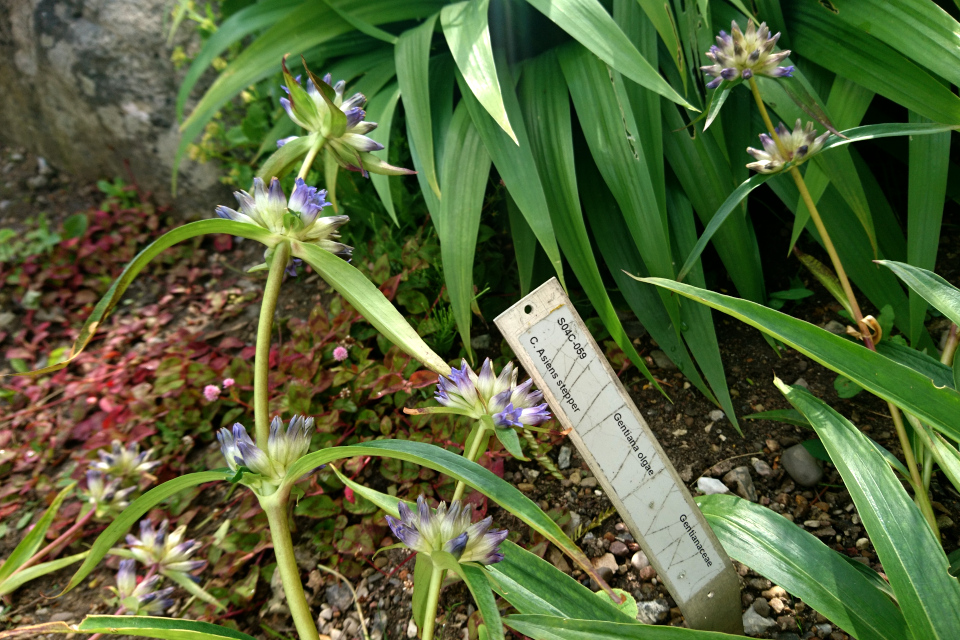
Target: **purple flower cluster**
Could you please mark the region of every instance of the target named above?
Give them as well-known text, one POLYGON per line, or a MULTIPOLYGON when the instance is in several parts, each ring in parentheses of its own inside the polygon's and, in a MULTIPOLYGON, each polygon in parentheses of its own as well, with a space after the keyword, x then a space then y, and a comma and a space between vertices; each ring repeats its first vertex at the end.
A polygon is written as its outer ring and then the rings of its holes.
POLYGON ((511 362, 507 364, 498 376, 494 375, 492 361, 487 357, 478 376, 463 359, 459 369, 453 368, 449 377, 439 377, 435 398, 438 403, 446 407, 463 411, 477 419, 484 415, 492 416, 495 426, 505 428, 537 425, 550 419, 548 405, 542 402, 543 393, 532 389, 532 379, 517 385, 518 371, 511 362))
POLYGON ((159 583, 163 578, 159 575, 154 575, 137 584, 135 566, 137 562, 133 559, 125 559, 120 562, 120 566, 117 576, 117 586, 115 590, 126 615, 149 615, 154 616, 161 615, 174 604, 170 596, 174 590, 173 586, 158 590, 159 583))
POLYGON ((770 136, 762 133, 759 137, 763 146, 762 150, 748 148, 747 152, 753 156, 758 161, 745 165, 750 169, 762 173, 776 173, 782 170, 787 163, 797 166, 804 162, 821 149, 826 139, 829 135, 829 131, 818 136, 813 123, 809 122, 803 127, 800 119, 798 119, 793 130, 789 130, 780 122, 775 129, 780 144, 770 136))
POLYGON ((777 65, 791 54, 789 50, 774 52, 774 48, 780 37, 780 33, 770 36, 769 28, 762 22, 758 29, 750 18, 745 32, 741 32, 737 23, 733 20, 730 35, 723 31, 716 37, 717 45, 713 45, 705 55, 712 60, 715 64, 700 67, 702 71, 714 78, 706 86, 711 89, 716 88, 724 81, 746 80, 757 75, 777 78, 791 76, 794 66, 781 67, 777 65))
POLYGON ((314 419, 297 415, 292 417, 285 432, 280 417, 275 417, 271 423, 266 452, 259 448, 240 423, 235 423, 230 431, 222 427, 217 435, 224 456, 230 469, 235 472, 241 465, 262 477, 263 481, 274 487, 278 486, 285 476, 287 469, 308 451, 314 428, 314 419))
POLYGON ((434 513, 431 509, 422 495, 417 498, 417 514, 401 501, 398 505, 400 519, 386 516, 389 527, 399 541, 412 550, 428 556, 439 551, 451 554, 459 563, 474 562, 487 565, 501 561, 504 557, 499 547, 508 535, 508 530, 491 530, 492 518, 488 516, 472 525, 472 506, 463 507, 459 501, 453 501, 448 508, 442 501, 434 513))
POLYGON ((129 534, 125 538, 135 559, 148 567, 154 567, 161 573, 173 572, 187 574, 203 566, 205 561, 188 559, 203 545, 197 540, 183 540, 187 526, 181 526, 172 532, 168 532, 169 520, 164 520, 155 528, 151 520, 145 519, 140 522, 140 537, 129 534))

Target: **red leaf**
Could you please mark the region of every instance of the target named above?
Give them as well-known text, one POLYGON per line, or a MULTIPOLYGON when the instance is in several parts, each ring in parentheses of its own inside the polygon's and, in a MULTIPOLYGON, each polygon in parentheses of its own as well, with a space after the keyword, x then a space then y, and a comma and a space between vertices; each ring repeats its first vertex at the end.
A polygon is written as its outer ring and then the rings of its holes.
POLYGON ((413 373, 409 378, 409 383, 411 387, 419 389, 433 384, 437 384, 438 380, 438 376, 437 373, 427 370, 420 370, 413 373))
POLYGON ((235 337, 226 337, 220 342, 219 347, 221 349, 225 349, 242 348, 246 346, 246 343, 242 341, 235 337))

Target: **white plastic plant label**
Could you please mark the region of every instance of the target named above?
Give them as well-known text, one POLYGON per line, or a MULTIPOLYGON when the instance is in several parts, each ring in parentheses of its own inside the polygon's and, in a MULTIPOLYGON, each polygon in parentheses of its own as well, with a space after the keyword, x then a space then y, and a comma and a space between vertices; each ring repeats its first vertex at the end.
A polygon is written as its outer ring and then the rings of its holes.
POLYGON ((495 322, 538 387, 574 443, 676 601, 691 628, 742 633, 739 579, 729 560, 678 475, 556 279, 552 279, 499 316, 495 322))

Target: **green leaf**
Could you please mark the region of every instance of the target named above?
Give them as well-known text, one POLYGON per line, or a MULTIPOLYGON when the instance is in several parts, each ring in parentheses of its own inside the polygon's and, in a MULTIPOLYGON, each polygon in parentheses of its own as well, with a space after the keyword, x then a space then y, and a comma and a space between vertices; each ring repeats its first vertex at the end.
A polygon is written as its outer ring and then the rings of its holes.
POLYGON ((233 474, 223 470, 187 474, 164 483, 148 491, 131 503, 96 539, 83 563, 60 594, 61 595, 71 590, 82 582, 84 578, 92 572, 103 557, 109 552, 111 548, 140 518, 161 502, 187 488, 200 485, 208 482, 228 481, 233 474))
POLYGON ((552 615, 624 623, 632 621, 604 594, 600 597, 568 575, 534 554, 509 541, 504 541, 501 545, 501 550, 505 557, 503 561, 486 567, 487 576, 496 591, 521 613, 552 615))
POLYGON ((960 429, 955 417, 960 414, 960 395, 952 389, 937 388, 928 377, 855 343, 813 325, 755 303, 719 294, 669 280, 654 278, 639 279, 668 289, 728 314, 774 337, 826 367, 851 379, 872 393, 909 411, 954 440, 960 440, 960 429))
POLYGON ((205 622, 161 617, 135 616, 88 616, 74 629, 83 633, 99 633, 107 635, 127 635, 165 640, 219 640, 224 638, 234 640, 255 640, 252 636, 232 629, 205 622))
POLYGON ((494 428, 494 433, 499 441, 511 456, 519 460, 527 460, 522 451, 520 444, 519 437, 514 429, 510 428, 494 428))
POLYGON ((454 113, 446 144, 458 151, 445 154, 442 174, 444 178, 444 195, 441 201, 441 219, 437 224, 445 282, 452 309, 466 353, 472 359, 470 331, 472 318, 471 305, 474 299, 473 267, 485 191, 489 176, 491 160, 470 117, 465 104, 460 103, 454 113))
POLYGON ((441 10, 440 19, 446 41, 463 78, 477 100, 515 144, 520 144, 511 124, 504 105, 493 54, 488 23, 489 0, 471 0, 448 5, 441 10))
POLYGON ((614 340, 644 376, 659 390, 663 392, 625 333, 605 288, 588 236, 580 204, 575 167, 569 98, 561 70, 554 54, 549 52, 530 62, 524 70, 521 80, 521 105, 536 165, 539 172, 559 245, 594 308, 614 340))
POLYGON ((840 375, 835 378, 833 386, 838 396, 842 399, 848 399, 854 397, 864 389, 859 385, 844 376, 840 375))
POLYGON ((225 609, 224 605, 215 597, 205 590, 188 575, 181 571, 167 571, 161 570, 161 574, 177 584, 194 596, 208 603, 213 605, 219 610, 225 609))
POLYGON ((838 278, 831 268, 828 267, 811 255, 804 253, 795 248, 794 251, 800 261, 846 311, 852 318, 854 314, 849 300, 846 295, 838 278))
POLYGON ((960 24, 936 3, 919 0, 900 0, 896 2, 888 2, 881 0, 831 0, 836 8, 838 17, 843 21, 874 37, 954 84, 960 83, 960 24))
POLYGON ((57 514, 62 503, 73 491, 76 486, 75 481, 60 491, 33 528, 12 551, 0 566, 0 590, 5 590, 5 582, 12 574, 38 551, 44 541, 47 532, 57 514))
POLYGON ((224 233, 256 240, 270 247, 278 243, 282 239, 265 229, 256 225, 221 219, 212 219, 189 223, 166 233, 141 251, 127 266, 96 306, 81 329, 68 358, 58 363, 33 371, 25 372, 26 375, 39 375, 53 372, 65 367, 77 357, 89 343, 105 319, 121 299, 122 295, 142 269, 155 257, 164 250, 183 240, 205 234, 224 233))
MULTIPOLYGON (((800 55, 833 72, 846 77, 936 122, 960 124, 960 99, 935 78, 882 41, 847 23, 821 3, 803 2, 783 3, 785 23, 789 25, 791 46, 800 55)), ((929 55, 934 56, 936 49, 931 48, 929 55)), ((930 46, 925 39, 922 46, 930 46)))
POLYGON ((677 277, 677 281, 682 281, 698 261, 700 256, 713 236, 733 211, 735 211, 742 200, 752 191, 770 179, 777 176, 774 174, 755 174, 736 188, 728 197, 710 220, 696 244, 684 263, 677 277))
MULTIPOLYGON (((535 161, 517 97, 513 88, 515 84, 508 66, 501 61, 502 95, 506 111, 510 115, 517 142, 508 136, 481 106, 458 75, 461 94, 479 134, 506 188, 548 257, 560 282, 564 283, 562 263, 541 179, 535 161)), ((528 257, 533 260, 533 252, 528 257)))
POLYGON ((494 640, 503 640, 505 636, 499 611, 484 570, 468 564, 462 564, 459 573, 468 587, 486 626, 489 639, 494 640))
POLYGON ((950 367, 942 363, 937 359, 925 353, 898 343, 885 340, 876 346, 879 353, 930 378, 937 387, 949 387, 954 388, 953 374, 950 367))
POLYGON ((87 556, 89 552, 85 551, 78 554, 68 556, 51 561, 38 564, 19 571, 8 578, 0 582, 0 597, 14 592, 26 583, 64 568, 81 560, 87 556))
POLYGON ((315 245, 292 242, 293 255, 305 261, 371 324, 394 344, 432 370, 442 375, 449 375, 450 368, 420 337, 403 316, 373 283, 354 267, 342 259, 315 245))
POLYGON ((402 34, 395 48, 396 70, 404 106, 409 144, 420 160, 425 180, 438 199, 441 194, 435 163, 434 141, 430 99, 430 47, 438 14, 434 14, 417 27, 408 30, 402 34))
POLYGON ((719 114, 721 108, 726 101, 731 91, 736 85, 732 84, 728 82, 724 82, 721 86, 714 90, 710 97, 709 105, 704 123, 703 132, 707 130, 719 114))
POLYGON ((433 570, 433 566, 428 556, 418 554, 415 560, 414 577, 414 590, 412 596, 412 611, 417 627, 422 629, 428 601, 428 593, 433 570))
POLYGON ((734 559, 745 564, 786 590, 794 597, 801 599, 836 625, 860 640, 897 640, 910 637, 903 616, 892 601, 858 571, 840 554, 832 550, 817 538, 773 511, 737 497, 726 495, 712 495, 698 498, 697 502, 727 553, 734 559))
POLYGON ((637 50, 598 0, 526 0, 534 7, 605 63, 628 78, 664 97, 689 109, 696 110, 668 84, 637 50))
POLYGON ((719 632, 702 631, 665 626, 641 624, 637 622, 629 623, 619 623, 604 621, 570 619, 563 617, 521 614, 508 616, 504 620, 505 624, 521 634, 537 640, 673 640, 680 638, 694 640, 730 640, 741 637, 719 632))
POLYGON ((941 546, 918 508, 910 498, 887 464, 861 432, 841 415, 801 388, 790 387, 775 379, 777 385, 792 404, 806 415, 820 436, 845 484, 881 561, 913 638, 960 638, 960 583, 948 573, 949 564, 941 546))
MULTIPOLYGON (((512 196, 508 191, 505 195, 506 206, 509 218, 510 232, 517 264, 521 296, 526 296, 532 289, 533 273, 537 244, 537 239, 535 234, 524 218, 512 196)), ((549 217, 549 212, 544 207, 544 211, 549 217)))
MULTIPOLYGON (((366 117, 369 121, 378 122, 378 127, 366 136, 384 145, 383 149, 371 153, 386 162, 388 161, 391 132, 393 120, 400 95, 399 85, 393 83, 371 98, 366 107, 366 117)), ((383 205, 394 224, 399 227, 399 223, 396 214, 388 176, 380 174, 372 173, 370 179, 380 198, 383 205)))
POLYGON ((64 239, 69 239, 82 237, 88 228, 88 220, 86 214, 79 213, 69 216, 63 221, 64 235, 64 239))
POLYGON ((960 290, 950 284, 938 275, 925 269, 894 261, 884 260, 878 260, 876 263, 890 268, 911 290, 916 292, 935 308, 946 316, 954 323, 960 324, 960 290))
POLYGON ((685 72, 685 63, 683 51, 677 29, 669 3, 652 0, 638 0, 639 5, 662 39, 665 46, 682 77, 684 85, 686 91, 687 76, 685 72))
POLYGON ((339 16, 359 31, 371 37, 393 45, 397 43, 398 39, 396 36, 377 27, 369 22, 358 18, 350 12, 345 11, 329 0, 322 1, 333 10, 339 16))
POLYGON ((302 457, 288 469, 283 486, 288 487, 310 471, 321 465, 356 456, 377 456, 409 461, 445 474, 454 480, 463 482, 496 502, 540 534, 581 565, 585 571, 593 577, 599 577, 589 560, 550 517, 541 511, 537 505, 512 485, 481 466, 456 454, 434 445, 417 442, 385 439, 362 443, 356 445, 335 447, 314 452, 302 457))
MULTIPOLYGON (((913 137, 909 143, 908 203, 907 262, 916 267, 931 270, 935 267, 945 201, 950 155, 950 131, 933 135, 913 137)), ((909 294, 910 306, 910 330, 908 336, 911 344, 917 346, 923 331, 927 305, 923 298, 912 289, 909 294)), ((930 122, 911 112, 910 117, 911 122, 930 122)), ((926 8, 942 11, 930 3, 926 8)), ((944 17, 955 25, 955 21, 944 13, 944 17)))
POLYGON ((271 154, 263 164, 257 173, 258 177, 269 183, 272 177, 282 178, 295 169, 299 169, 299 165, 303 160, 313 145, 317 142, 316 135, 305 135, 288 142, 271 154))

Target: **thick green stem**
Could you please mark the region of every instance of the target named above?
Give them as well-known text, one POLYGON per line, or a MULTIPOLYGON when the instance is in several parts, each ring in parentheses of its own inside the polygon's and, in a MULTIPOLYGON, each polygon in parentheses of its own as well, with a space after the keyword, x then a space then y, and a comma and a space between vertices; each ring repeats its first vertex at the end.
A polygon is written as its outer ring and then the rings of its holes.
POLYGON ((305 180, 308 173, 317 155, 324 145, 325 141, 325 138, 319 137, 318 142, 311 147, 306 156, 297 177, 305 180))
POLYGON ((286 241, 275 246, 261 307, 258 327, 255 357, 254 388, 254 399, 256 443, 260 449, 266 451, 270 425, 269 406, 269 388, 268 384, 269 370, 269 357, 273 320, 284 273, 290 254, 290 246, 286 241))
POLYGON ((319 640, 319 634, 305 596, 299 569, 296 562, 288 521, 286 501, 275 494, 261 499, 261 504, 267 516, 269 526, 277 563, 277 571, 279 571, 287 604, 290 610, 300 640, 319 640))
POLYGON ((443 581, 445 571, 437 566, 434 566, 431 573, 431 579, 427 596, 421 640, 432 640, 434 634, 440 591, 443 581))
POLYGON ((952 366, 957 348, 960 341, 960 336, 958 336, 958 325, 954 323, 951 325, 946 343, 943 351, 941 355, 941 363, 952 366))
MULTIPOLYGON (((488 437, 484 430, 483 424, 479 425, 475 436, 471 444, 469 451, 465 451, 464 457, 469 460, 475 462, 482 454, 483 444, 488 441, 488 437)), ((461 499, 465 491, 466 485, 464 481, 458 481, 453 496, 454 501, 461 499)))

